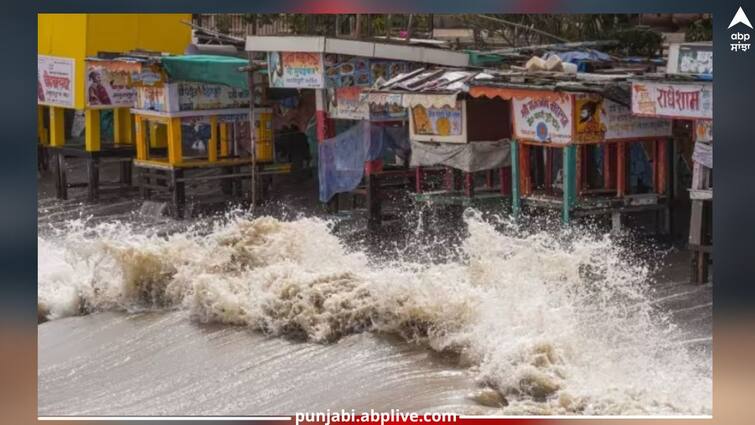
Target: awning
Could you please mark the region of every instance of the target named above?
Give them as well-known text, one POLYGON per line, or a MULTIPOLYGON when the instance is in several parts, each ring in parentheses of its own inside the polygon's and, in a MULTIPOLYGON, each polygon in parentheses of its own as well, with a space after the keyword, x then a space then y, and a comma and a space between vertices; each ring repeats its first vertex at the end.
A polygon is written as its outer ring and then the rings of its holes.
POLYGON ((247 74, 238 69, 249 64, 248 60, 233 57, 209 55, 181 55, 161 58, 161 63, 166 73, 171 81, 191 81, 225 85, 242 89, 248 89, 247 74))
POLYGON ((558 100, 569 95, 566 93, 557 91, 541 90, 527 89, 508 87, 484 86, 472 86, 467 93, 472 97, 482 97, 493 98, 498 97, 504 100, 510 100, 514 98, 521 99, 529 97, 533 97, 551 100, 558 100))
POLYGON ((432 94, 410 93, 403 94, 402 101, 402 106, 409 108, 420 104, 426 108, 441 108, 445 106, 455 106, 458 98, 458 92, 446 94, 432 94))

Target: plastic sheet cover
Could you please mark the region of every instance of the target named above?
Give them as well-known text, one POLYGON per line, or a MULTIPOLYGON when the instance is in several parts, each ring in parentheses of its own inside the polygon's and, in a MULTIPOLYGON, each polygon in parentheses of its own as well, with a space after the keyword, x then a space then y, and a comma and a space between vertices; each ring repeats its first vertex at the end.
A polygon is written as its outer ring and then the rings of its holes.
POLYGON ((378 159, 391 152, 402 158, 407 158, 410 150, 408 135, 408 129, 404 127, 390 127, 377 125, 363 119, 344 132, 319 144, 318 148, 319 198, 321 202, 328 202, 335 194, 353 191, 360 183, 364 174, 364 165, 366 161, 378 159))
POLYGON ((411 146, 412 150, 411 161, 411 166, 425 166, 444 165, 468 172, 473 172, 511 166, 511 148, 509 139, 498 141, 488 141, 472 142, 464 144, 424 142, 412 141, 411 146))

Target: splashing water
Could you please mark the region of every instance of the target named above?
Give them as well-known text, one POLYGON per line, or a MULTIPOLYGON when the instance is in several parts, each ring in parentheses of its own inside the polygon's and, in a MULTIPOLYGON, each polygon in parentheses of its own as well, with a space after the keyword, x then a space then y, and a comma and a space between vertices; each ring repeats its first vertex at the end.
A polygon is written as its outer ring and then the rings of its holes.
POLYGON ((191 229, 165 236, 135 230, 126 223, 107 223, 88 228, 84 221, 72 221, 56 235, 38 238, 39 309, 50 319, 103 310, 185 309, 196 321, 245 326, 268 334, 328 343, 357 332, 385 332, 428 345, 435 351, 452 353, 478 373, 480 384, 500 394, 502 414, 711 414, 711 359, 693 354, 674 341, 678 332, 664 312, 656 310, 649 295, 649 268, 626 260, 625 253, 608 237, 538 233, 525 236, 508 236, 475 214, 465 216, 468 234, 461 245, 459 259, 439 264, 402 258, 376 262, 359 250, 349 250, 331 231, 329 222, 309 217, 283 221, 268 217, 252 219, 237 216, 206 230, 191 229))

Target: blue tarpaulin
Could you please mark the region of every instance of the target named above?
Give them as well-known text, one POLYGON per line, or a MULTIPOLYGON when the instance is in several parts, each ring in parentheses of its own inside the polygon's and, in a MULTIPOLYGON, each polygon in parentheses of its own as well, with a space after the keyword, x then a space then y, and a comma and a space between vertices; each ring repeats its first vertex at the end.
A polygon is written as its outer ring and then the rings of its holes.
POLYGON ((336 193, 350 192, 358 186, 364 176, 364 162, 371 160, 380 159, 390 151, 404 158, 408 157, 410 147, 407 127, 392 127, 376 125, 365 120, 359 122, 346 131, 322 142, 318 146, 319 199, 323 202, 328 202, 336 193))

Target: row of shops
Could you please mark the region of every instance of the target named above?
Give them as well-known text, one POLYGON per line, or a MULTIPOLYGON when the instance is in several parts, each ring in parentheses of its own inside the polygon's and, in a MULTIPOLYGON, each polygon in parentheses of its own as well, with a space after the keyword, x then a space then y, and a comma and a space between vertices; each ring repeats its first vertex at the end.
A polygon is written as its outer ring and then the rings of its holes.
POLYGON ((693 281, 705 281, 711 252, 710 215, 712 192, 712 73, 698 73, 711 53, 711 45, 675 46, 665 72, 605 71, 594 73, 534 70, 515 67, 503 70, 472 66, 469 53, 405 44, 300 36, 271 37, 249 36, 245 46, 251 60, 232 57, 100 51, 81 59, 39 54, 38 102, 40 147, 50 153, 60 198, 65 198, 69 187, 87 186, 90 201, 99 199, 99 168, 104 158, 122 165, 118 190, 136 186, 145 198, 161 197, 170 200, 175 216, 183 216, 187 198, 193 199, 192 188, 217 182, 217 194, 224 198, 257 202, 273 197, 265 180, 301 168, 298 157, 282 150, 276 140, 288 131, 302 135, 310 128, 311 153, 317 168, 320 201, 334 210, 342 206, 339 197, 352 197, 351 205, 365 210, 369 228, 378 229, 389 216, 386 205, 394 202, 465 206, 490 205, 518 216, 524 211, 555 210, 565 225, 582 216, 606 216, 618 231, 632 214, 654 214, 657 233, 671 233, 672 210, 683 197, 691 202, 689 242, 693 252, 693 281), (65 160, 80 156, 88 162, 88 181, 77 184, 66 182, 65 160), (84 140, 69 140, 64 110, 84 111, 84 140), (85 78, 76 78, 74 69, 83 65, 85 78), (113 125, 106 132, 103 116, 107 113, 113 125), (683 177, 685 167, 692 171, 689 186, 683 177), (132 165, 138 178, 132 182, 132 165))

